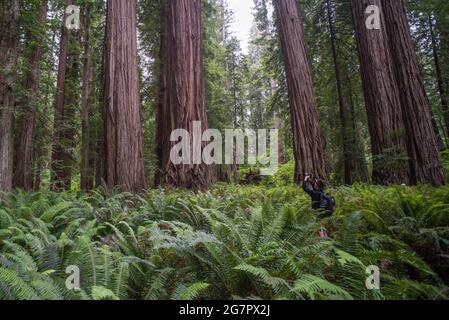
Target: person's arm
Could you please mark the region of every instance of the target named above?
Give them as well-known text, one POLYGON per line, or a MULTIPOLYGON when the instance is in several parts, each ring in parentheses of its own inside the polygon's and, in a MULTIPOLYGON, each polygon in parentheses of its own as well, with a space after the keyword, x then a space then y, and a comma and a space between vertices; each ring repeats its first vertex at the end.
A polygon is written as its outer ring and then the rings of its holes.
POLYGON ((309 176, 307 176, 304 181, 303 179, 302 188, 304 191, 305 192, 311 196, 313 196, 314 192, 309 186, 308 181, 309 183, 309 176))

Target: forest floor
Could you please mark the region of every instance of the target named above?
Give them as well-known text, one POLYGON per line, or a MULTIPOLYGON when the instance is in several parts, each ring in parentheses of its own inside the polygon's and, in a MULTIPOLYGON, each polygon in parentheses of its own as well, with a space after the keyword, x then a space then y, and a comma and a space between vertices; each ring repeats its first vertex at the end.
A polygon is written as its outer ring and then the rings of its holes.
POLYGON ((337 201, 337 210, 333 217, 320 221, 310 207, 310 199, 295 185, 236 186, 220 184, 207 193, 153 190, 141 195, 114 193, 97 190, 88 194, 77 192, 56 194, 48 192, 32 193, 17 192, 10 194, 0 208, 0 299, 224 299, 247 298, 280 299, 447 299, 449 295, 449 188, 411 187, 381 187, 362 185, 332 189, 337 201), (367 269, 371 266, 380 271, 380 290, 369 290, 366 285, 367 269), (319 229, 325 226, 331 238, 319 238, 319 229), (76 279, 80 274, 79 289, 76 279))

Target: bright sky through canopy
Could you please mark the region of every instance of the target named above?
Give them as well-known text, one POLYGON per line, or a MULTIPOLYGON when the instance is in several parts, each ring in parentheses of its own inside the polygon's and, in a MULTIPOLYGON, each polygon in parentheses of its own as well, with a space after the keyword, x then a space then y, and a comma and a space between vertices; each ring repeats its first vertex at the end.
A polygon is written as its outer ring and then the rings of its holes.
POLYGON ((246 53, 248 52, 248 47, 250 39, 250 32, 254 19, 252 12, 252 9, 254 5, 253 0, 227 0, 229 7, 234 13, 235 18, 231 26, 231 30, 240 41, 243 52, 246 53))

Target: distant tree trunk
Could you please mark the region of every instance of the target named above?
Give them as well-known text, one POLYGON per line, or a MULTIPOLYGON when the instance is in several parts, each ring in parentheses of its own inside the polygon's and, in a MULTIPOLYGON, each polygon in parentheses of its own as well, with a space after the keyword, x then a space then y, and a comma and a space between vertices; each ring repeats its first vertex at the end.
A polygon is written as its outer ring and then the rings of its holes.
POLYGON ((370 181, 368 167, 365 155, 365 148, 362 141, 360 131, 356 123, 355 103, 353 95, 352 85, 351 80, 349 76, 346 77, 348 85, 348 93, 350 109, 351 129, 351 139, 352 149, 354 153, 353 155, 354 171, 353 180, 366 183, 370 181))
MULTIPOLYGON (((175 143, 169 141, 172 130, 183 129, 192 134, 194 121, 201 121, 201 133, 208 129, 208 124, 205 109, 205 91, 203 71, 201 0, 178 0, 176 1, 167 1, 162 10, 162 38, 161 51, 162 65, 160 85, 161 91, 157 120, 158 126, 158 153, 160 169, 156 180, 159 185, 170 187, 176 187, 198 189, 207 189, 213 181, 212 167, 204 164, 176 165, 170 161, 170 150, 175 143)), ((192 140, 190 146, 193 154, 194 152, 192 140)))
POLYGON ((15 66, 17 61, 18 51, 18 36, 19 0, 0 1, 0 96, 0 187, 0 191, 7 192, 11 190, 13 185, 13 152, 14 148, 13 143, 13 111, 14 103, 13 88, 15 80, 15 66))
MULTIPOLYGON (((33 175, 33 191, 39 191, 42 183, 41 175, 44 170, 48 169, 49 165, 48 158, 48 149, 40 147, 45 144, 48 137, 51 137, 51 133, 46 130, 36 130, 46 126, 42 123, 49 116, 45 113, 38 112, 40 113, 36 113, 36 122, 35 135, 33 143, 33 162, 34 166, 33 175)), ((45 78, 45 90, 44 97, 47 105, 52 104, 50 97, 54 89, 53 81, 52 80, 54 75, 55 69, 53 58, 54 52, 57 45, 56 38, 58 31, 55 27, 50 27, 51 35, 51 42, 49 48, 49 54, 45 56, 45 62, 48 66, 45 78)))
MULTIPOLYGON (((434 29, 434 22, 432 16, 429 16, 429 26, 431 38, 435 68, 437 80, 438 88, 440 96, 441 104, 443 115, 445 121, 447 134, 449 135, 449 106, 448 99, 445 86, 444 81, 441 65, 440 66, 439 50, 434 29)), ((436 123, 434 119, 433 120, 436 126, 436 123)))
POLYGON ((85 8, 84 39, 84 68, 83 73, 82 96, 82 133, 81 162, 81 190, 88 191, 93 188, 93 171, 91 157, 90 134, 89 100, 90 94, 90 87, 92 79, 91 44, 90 45, 91 35, 91 4, 87 3, 85 8))
POLYGON ((347 100, 344 96, 342 86, 341 70, 336 45, 335 16, 335 11, 334 4, 332 4, 330 0, 326 0, 327 14, 328 23, 332 56, 335 72, 337 91, 339 103, 341 127, 341 138, 343 150, 344 176, 344 184, 351 185, 353 181, 352 174, 353 166, 352 158, 354 155, 353 148, 355 145, 350 143, 353 142, 350 136, 351 132, 349 121, 349 114, 347 100))
POLYGON ((104 101, 105 93, 105 65, 106 43, 104 40, 102 47, 103 47, 101 60, 101 64, 98 70, 97 75, 98 77, 96 81, 98 82, 97 89, 98 108, 97 112, 101 121, 97 124, 95 140, 96 141, 95 160, 95 187, 100 187, 104 183, 105 171, 105 162, 104 145, 105 125, 106 121, 105 112, 105 106, 104 101))
POLYGON ((320 131, 318 115, 318 108, 316 98, 314 93, 310 67, 307 58, 303 28, 297 0, 274 1, 274 2, 281 39, 281 44, 287 81, 290 107, 291 111, 294 143, 295 169, 295 180, 298 184, 307 172, 321 178, 326 179, 327 177, 324 148, 324 140, 320 131))
POLYGON ((109 188, 120 187, 123 191, 134 192, 140 192, 147 188, 146 174, 144 166, 143 137, 140 110, 141 105, 140 98, 137 52, 136 7, 136 0, 123 1, 119 0, 107 0, 107 7, 106 47, 105 70, 105 87, 104 110, 106 119, 104 140, 105 154, 105 181, 109 188))
POLYGON ((156 187, 162 185, 165 174, 165 164, 169 161, 167 152, 165 151, 169 148, 168 141, 163 141, 169 133, 168 132, 165 124, 169 118, 168 114, 169 110, 166 108, 165 101, 167 93, 167 71, 168 63, 167 59, 168 51, 168 42, 167 38, 168 26, 168 5, 162 5, 160 12, 160 32, 158 60, 159 64, 158 66, 159 82, 159 89, 158 102, 156 116, 156 155, 158 162, 158 166, 155 173, 154 183, 156 187))
MULTIPOLYGON (((233 90, 232 88, 233 102, 233 130, 237 130, 239 125, 238 120, 238 102, 237 93, 236 70, 237 64, 235 55, 233 53, 232 64, 232 70, 231 74, 232 78, 232 83, 233 90)), ((238 174, 238 170, 236 150, 236 140, 234 137, 233 142, 234 146, 233 147, 233 152, 231 168, 233 179, 233 184, 238 184, 239 182, 238 174)))
MULTIPOLYGON (((54 191, 62 191, 68 188, 67 173, 67 168, 64 168, 65 149, 62 143, 62 135, 64 124, 64 107, 66 82, 69 39, 69 33, 65 26, 65 22, 68 16, 64 12, 60 40, 60 47, 57 82, 55 102, 54 123, 53 141, 51 165, 52 170, 51 185, 51 189, 54 191)), ((66 7, 72 4, 72 0, 66 0, 66 7)))
MULTIPOLYGON (((40 66, 43 53, 43 46, 44 42, 40 35, 35 35, 31 31, 27 33, 27 43, 31 44, 28 69, 24 78, 24 83, 23 87, 25 92, 21 105, 23 111, 23 115, 18 132, 19 137, 15 157, 14 182, 14 187, 29 191, 33 189, 33 149, 34 133, 36 117, 35 103, 39 86, 40 70, 40 66)), ((42 0, 41 7, 38 19, 38 24, 44 24, 46 20, 47 16, 48 0, 42 0)))
MULTIPOLYGON (((395 78, 392 58, 390 54, 387 34, 385 28, 369 30, 366 26, 367 16, 365 12, 368 5, 374 5, 381 8, 381 0, 351 0, 352 13, 359 54, 361 73, 367 113, 373 159, 373 182, 381 184, 408 183, 409 177, 407 167, 405 139, 403 135, 403 124, 398 87, 395 78)), ((384 15, 381 14, 381 26, 384 26, 384 15)))
POLYGON ((273 118, 274 116, 274 129, 279 131, 279 135, 278 152, 278 160, 279 164, 281 164, 285 163, 285 147, 282 139, 282 135, 280 132, 282 129, 282 120, 279 113, 280 112, 274 111, 273 118))
MULTIPOLYGON (((270 26, 268 6, 268 0, 263 0, 259 3, 263 11, 263 18, 264 36, 267 40, 270 36, 270 26)), ((279 164, 285 163, 285 147, 282 135, 279 133, 278 154, 278 160, 279 164)), ((282 120, 278 109, 273 112, 274 125, 274 129, 279 131, 283 128, 282 120)), ((276 93, 276 82, 274 79, 270 78, 268 83, 270 90, 269 92, 272 98, 276 93)))
POLYGON ((422 183, 428 183, 437 186, 445 184, 446 179, 439 155, 438 145, 432 125, 431 108, 424 86, 413 41, 410 34, 410 28, 407 19, 406 10, 403 0, 392 1, 388 0, 382 0, 385 16, 386 28, 388 32, 396 77, 399 85, 399 89, 407 138, 407 148, 410 160, 411 184, 422 183))

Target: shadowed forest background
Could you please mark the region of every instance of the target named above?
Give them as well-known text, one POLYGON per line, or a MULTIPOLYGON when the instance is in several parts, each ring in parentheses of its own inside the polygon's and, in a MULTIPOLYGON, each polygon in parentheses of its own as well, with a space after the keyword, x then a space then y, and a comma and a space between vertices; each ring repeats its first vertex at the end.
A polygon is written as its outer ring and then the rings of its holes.
POLYGON ((0 3, 0 299, 449 299, 449 188, 446 184, 449 167, 449 3, 433 0, 252 0, 254 18, 249 46, 245 53, 230 26, 235 18, 226 0, 13 0, 0 3), (279 169, 274 176, 259 176, 259 165, 174 165, 170 160, 170 132, 180 128, 192 132, 193 121, 201 121, 205 129, 279 129, 279 169), (326 181, 338 204, 334 216, 319 221, 300 185, 307 172, 326 181), (367 266, 380 267, 382 289, 369 291, 365 285, 367 266), (82 275, 79 291, 66 288, 66 266, 78 266, 82 275), (64 11, 70 4, 80 7, 80 28, 68 29, 63 22, 71 15, 64 11), (380 7, 380 30, 366 27, 368 5, 380 7), (325 227, 330 237, 320 239, 319 230, 325 227))

